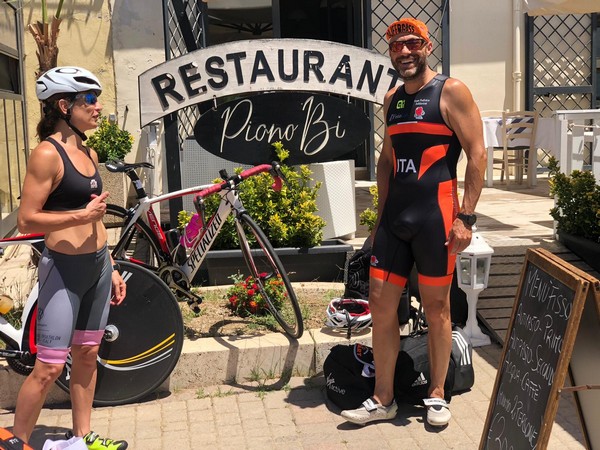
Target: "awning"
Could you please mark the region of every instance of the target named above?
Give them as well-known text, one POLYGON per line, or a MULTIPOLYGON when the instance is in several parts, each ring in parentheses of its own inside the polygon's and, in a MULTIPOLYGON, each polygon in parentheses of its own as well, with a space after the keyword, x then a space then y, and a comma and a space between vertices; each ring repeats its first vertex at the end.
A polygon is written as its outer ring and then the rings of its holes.
POLYGON ((600 12, 600 0, 523 0, 523 9, 529 16, 546 15, 582 14, 600 12))

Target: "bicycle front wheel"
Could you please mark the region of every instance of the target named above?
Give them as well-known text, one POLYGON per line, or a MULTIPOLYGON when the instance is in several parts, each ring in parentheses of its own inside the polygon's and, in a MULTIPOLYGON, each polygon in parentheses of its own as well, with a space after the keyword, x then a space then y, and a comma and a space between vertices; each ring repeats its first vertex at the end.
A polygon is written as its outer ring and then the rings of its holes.
POLYGON ((137 263, 154 272, 157 272, 161 261, 159 248, 159 244, 147 225, 139 219, 124 235, 124 229, 127 216, 127 210, 117 205, 108 204, 105 214, 103 218, 103 223, 107 231, 107 241, 108 247, 114 259, 125 260, 132 260, 137 263))
MULTIPOLYGON (((181 353, 184 337, 183 322, 180 308, 172 292, 156 275, 140 266, 126 261, 119 261, 121 274, 127 285, 127 296, 120 306, 111 306, 108 322, 98 356, 98 370, 94 404, 102 406, 118 405, 135 401, 148 395, 158 388, 171 373, 175 366, 181 353)), ((57 381, 58 385, 68 393, 71 361, 69 356, 65 369, 57 381)))
POLYGON ((242 214, 235 220, 241 249, 250 273, 256 281, 262 296, 265 300, 273 316, 289 336, 296 339, 302 336, 304 327, 300 307, 288 276, 279 258, 265 234, 252 218, 246 214, 242 214), (279 282, 283 283, 285 294, 282 298, 273 298, 269 295, 267 287, 270 282, 279 282), (250 248, 250 242, 256 242, 259 248, 250 248))

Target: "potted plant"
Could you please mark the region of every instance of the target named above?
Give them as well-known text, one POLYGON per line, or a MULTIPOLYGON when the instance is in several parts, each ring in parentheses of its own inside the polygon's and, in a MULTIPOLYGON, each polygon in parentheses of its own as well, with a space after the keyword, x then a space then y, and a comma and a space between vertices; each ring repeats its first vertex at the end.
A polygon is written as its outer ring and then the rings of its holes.
POLYGON ((597 183, 592 172, 575 170, 569 175, 560 172, 560 168, 556 159, 552 157, 549 161, 549 173, 550 193, 555 199, 555 206, 550 210, 550 214, 556 223, 559 241, 585 261, 596 270, 600 272, 600 187, 597 183))
POLYGON ((134 138, 128 131, 120 128, 117 123, 110 121, 106 116, 100 115, 98 122, 98 126, 94 133, 87 139, 86 144, 97 152, 100 165, 100 172, 104 185, 104 189, 110 193, 110 202, 124 207, 126 203, 126 194, 127 190, 125 176, 121 173, 111 173, 105 169, 104 163, 111 160, 122 160, 132 149, 134 138))
MULTIPOLYGON (((305 165, 294 168, 282 164, 282 170, 287 181, 278 193, 272 189, 273 178, 267 172, 247 179, 239 185, 239 195, 245 207, 268 237, 289 274, 291 281, 340 281, 343 277, 343 270, 348 252, 352 251, 353 247, 338 240, 322 240, 325 221, 315 214, 317 210, 316 201, 320 183, 312 184, 310 169, 305 165)), ((208 272, 208 280, 199 280, 211 284, 230 284, 229 276, 245 265, 240 251, 233 218, 229 217, 207 257, 205 262, 208 272)), ((217 195, 206 198, 206 216, 209 217, 217 208, 220 200, 217 195)), ((284 162, 288 153, 280 142, 275 142, 273 146, 278 159, 284 162)), ((192 215, 187 212, 179 212, 179 225, 181 228, 192 215)))

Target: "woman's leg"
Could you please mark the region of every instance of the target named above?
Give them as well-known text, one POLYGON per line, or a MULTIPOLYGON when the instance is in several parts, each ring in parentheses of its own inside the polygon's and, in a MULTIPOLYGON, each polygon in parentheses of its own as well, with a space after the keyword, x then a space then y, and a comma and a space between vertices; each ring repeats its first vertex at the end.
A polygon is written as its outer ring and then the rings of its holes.
POLYGON ((100 345, 72 345, 72 361, 70 385, 70 391, 72 406, 73 432, 75 436, 83 436, 88 433, 91 429, 90 423, 92 406, 96 383, 97 369, 97 356, 100 345))
POLYGON ((56 364, 46 363, 38 359, 36 360, 33 372, 27 377, 18 394, 15 416, 13 433, 19 438, 26 442, 28 442, 48 393, 53 384, 63 371, 64 364, 56 364))

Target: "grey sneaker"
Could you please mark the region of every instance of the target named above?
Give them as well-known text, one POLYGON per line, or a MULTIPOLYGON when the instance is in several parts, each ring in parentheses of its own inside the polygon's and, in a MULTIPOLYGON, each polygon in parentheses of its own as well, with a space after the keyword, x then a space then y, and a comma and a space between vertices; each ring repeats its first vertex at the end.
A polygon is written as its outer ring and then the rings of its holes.
POLYGON ((394 399, 388 407, 377 403, 373 398, 369 398, 362 403, 362 404, 359 408, 352 410, 345 410, 341 412, 341 416, 350 422, 363 426, 372 421, 395 419, 398 407, 394 399))
POLYGON ((431 426, 440 427, 444 426, 448 424, 451 418, 451 413, 449 409, 448 403, 443 399, 439 398, 428 398, 423 400, 427 410, 427 416, 426 414, 427 421, 431 426))

